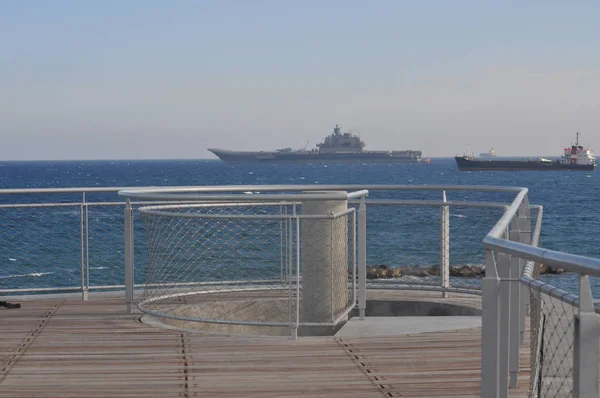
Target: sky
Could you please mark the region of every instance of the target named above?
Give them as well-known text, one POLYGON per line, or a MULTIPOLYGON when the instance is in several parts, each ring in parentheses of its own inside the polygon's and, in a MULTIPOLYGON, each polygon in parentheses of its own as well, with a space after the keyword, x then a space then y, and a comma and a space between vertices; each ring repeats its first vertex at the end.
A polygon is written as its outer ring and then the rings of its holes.
POLYGON ((348 0, 173 0, 167 1, 139 0, 65 1, 20 0, 0 2, 0 160, 139 159, 190 159, 217 158, 206 149, 269 150, 286 147, 313 149, 338 123, 343 129, 360 135, 370 150, 419 149, 431 157, 484 152, 493 147, 501 156, 561 155, 563 147, 572 143, 578 130, 583 144, 600 151, 600 1, 576 1, 348 0))

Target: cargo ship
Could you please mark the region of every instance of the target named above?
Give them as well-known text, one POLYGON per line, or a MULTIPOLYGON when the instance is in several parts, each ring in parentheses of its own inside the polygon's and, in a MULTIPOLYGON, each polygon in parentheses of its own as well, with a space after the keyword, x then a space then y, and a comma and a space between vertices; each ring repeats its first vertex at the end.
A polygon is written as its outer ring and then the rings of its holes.
POLYGON ((418 150, 396 150, 392 151, 376 150, 369 151, 365 149, 365 143, 356 135, 349 133, 342 133, 340 127, 336 124, 332 133, 316 146, 317 148, 309 150, 303 149, 296 150, 289 148, 279 149, 275 151, 237 151, 211 148, 207 149, 226 163, 357 163, 412 163, 429 162, 429 159, 422 159, 422 152, 418 150))
POLYGON ((465 155, 455 157, 459 171, 511 171, 530 170, 553 171, 563 170, 584 171, 594 171, 597 167, 597 160, 592 150, 579 145, 579 132, 576 135, 576 143, 569 148, 564 148, 564 152, 560 158, 556 160, 551 160, 544 158, 513 160, 484 160, 465 155))

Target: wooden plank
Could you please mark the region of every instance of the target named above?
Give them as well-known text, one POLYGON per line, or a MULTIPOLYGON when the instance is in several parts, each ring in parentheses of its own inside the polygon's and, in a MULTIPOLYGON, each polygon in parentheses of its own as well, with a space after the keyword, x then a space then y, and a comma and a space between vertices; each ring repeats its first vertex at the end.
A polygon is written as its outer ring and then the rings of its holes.
MULTIPOLYGON (((127 397, 150 396, 173 397, 292 397, 303 396, 326 397, 479 397, 481 332, 479 328, 461 330, 369 338, 310 337, 293 341, 286 338, 215 336, 154 328, 139 322, 139 315, 125 315, 122 300, 103 298, 86 302, 75 300, 45 300, 41 298, 23 303, 23 309, 0 311, 0 367, 4 366, 4 376, 0 380, 1 397, 82 397, 127 397)), ((526 397, 529 377, 529 348, 523 347, 520 365, 519 389, 511 391, 511 397, 526 397)))

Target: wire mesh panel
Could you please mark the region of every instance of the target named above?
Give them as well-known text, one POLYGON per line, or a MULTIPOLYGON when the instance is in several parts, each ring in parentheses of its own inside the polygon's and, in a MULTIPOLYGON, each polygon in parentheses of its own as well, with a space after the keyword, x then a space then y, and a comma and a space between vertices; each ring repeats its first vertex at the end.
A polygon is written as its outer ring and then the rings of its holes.
POLYGON ((484 275, 485 255, 481 242, 487 234, 504 213, 504 208, 472 207, 451 207, 449 220, 450 238, 449 246, 450 264, 450 282, 451 286, 472 287, 480 287, 481 279, 484 275))
POLYGON ((147 230, 149 259, 146 286, 138 308, 147 313, 165 318, 170 323, 179 327, 193 327, 218 332, 264 334, 287 334, 290 327, 328 325, 333 325, 354 306, 355 274, 355 239, 350 232, 355 230, 349 220, 354 221, 353 212, 348 212, 338 216, 302 216, 298 205, 278 203, 224 203, 216 204, 172 205, 145 207, 140 209, 147 230), (319 234, 310 229, 320 222, 319 234), (306 274, 311 266, 315 275, 306 274))
POLYGON ((574 317, 577 309, 570 304, 541 292, 536 288, 530 285, 531 309, 530 321, 531 325, 531 366, 530 389, 532 397, 564 398, 573 396, 573 357, 574 335, 574 317))
POLYGON ((77 288, 81 286, 82 240, 82 207, 78 204, 26 204, 0 208, 0 243, 0 290, 23 289, 77 288))
MULTIPOLYGON (((60 193, 50 191, 43 194, 28 194, 9 196, 20 203, 10 205, 0 204, 0 291, 15 293, 19 291, 63 291, 122 286, 124 281, 123 263, 124 259, 123 225, 124 203, 115 201, 115 192, 91 192, 79 191, 60 193)), ((138 275, 146 276, 145 261, 138 261, 147 257, 147 241, 142 223, 135 224, 135 255, 138 275)))
POLYGON ((397 283, 409 285, 441 286, 441 266, 446 260, 449 264, 450 286, 479 289, 484 272, 485 256, 481 241, 503 214, 504 208, 484 207, 446 206, 448 216, 444 216, 441 206, 421 205, 380 205, 369 203, 368 212, 367 259, 369 279, 392 279, 397 283))
POLYGON ((393 278, 398 282, 410 284, 419 284, 440 285, 439 269, 440 255, 440 207, 386 205, 368 204, 367 214, 367 261, 368 269, 367 278, 372 279, 384 279, 393 278))
POLYGON ((86 224, 87 232, 87 261, 89 272, 89 283, 91 286, 110 285, 122 285, 124 281, 123 265, 124 261, 123 238, 123 204, 108 205, 104 204, 100 205, 88 204, 87 209, 87 220, 86 224))

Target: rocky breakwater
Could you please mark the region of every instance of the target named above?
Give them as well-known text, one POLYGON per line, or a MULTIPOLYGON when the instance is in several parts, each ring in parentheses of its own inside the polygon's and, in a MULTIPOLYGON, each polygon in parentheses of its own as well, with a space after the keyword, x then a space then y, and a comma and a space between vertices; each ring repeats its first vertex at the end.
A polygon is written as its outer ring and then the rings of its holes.
MULTIPOLYGON (((440 269, 439 265, 429 266, 419 266, 421 265, 392 267, 384 264, 379 265, 367 265, 367 279, 376 279, 397 278, 405 276, 424 277, 440 276, 440 269)), ((485 267, 476 265, 462 265, 458 266, 449 266, 450 277, 477 278, 481 278, 485 276, 485 267)), ((565 273, 564 269, 557 267, 551 267, 542 264, 540 267, 540 274, 551 274, 553 275, 565 273)))

